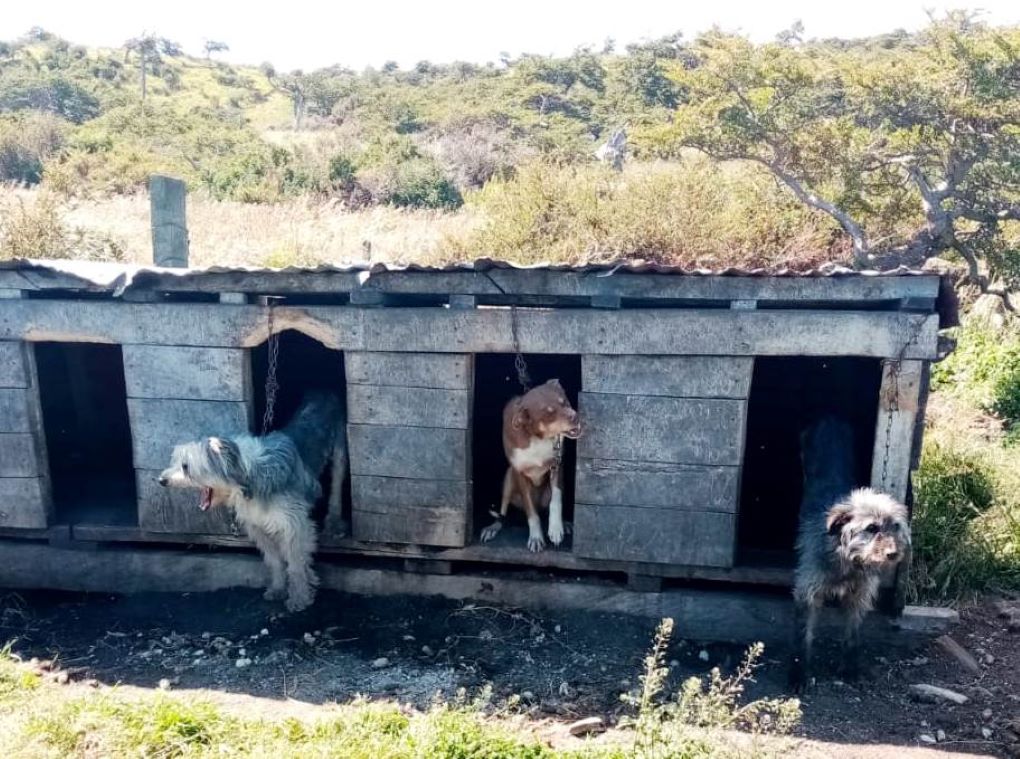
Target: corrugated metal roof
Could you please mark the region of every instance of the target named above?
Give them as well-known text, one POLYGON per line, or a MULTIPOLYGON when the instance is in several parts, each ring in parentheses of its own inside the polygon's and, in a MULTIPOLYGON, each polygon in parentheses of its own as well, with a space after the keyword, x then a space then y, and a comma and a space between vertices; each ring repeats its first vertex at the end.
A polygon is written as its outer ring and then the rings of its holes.
POLYGON ((374 274, 389 272, 441 273, 478 272, 500 269, 582 273, 598 276, 611 276, 616 273, 693 276, 758 277, 869 277, 936 276, 931 272, 903 267, 885 271, 857 270, 835 264, 829 264, 810 270, 726 267, 719 269, 691 269, 638 259, 576 265, 549 262, 527 265, 487 258, 435 266, 364 262, 341 266, 291 267, 280 269, 260 267, 235 267, 217 266, 181 269, 118 263, 69 260, 18 259, 0 261, 0 270, 30 275, 61 275, 66 278, 78 279, 94 288, 120 290, 166 276, 180 280, 199 279, 207 275, 250 274, 292 276, 306 274, 362 274, 365 282, 374 274))

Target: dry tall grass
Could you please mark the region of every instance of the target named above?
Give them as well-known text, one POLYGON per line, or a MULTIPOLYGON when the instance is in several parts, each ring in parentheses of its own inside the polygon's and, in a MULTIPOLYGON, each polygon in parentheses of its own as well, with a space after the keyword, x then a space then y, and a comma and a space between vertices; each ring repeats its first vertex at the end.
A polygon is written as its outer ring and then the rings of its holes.
MULTIPOLYGON (((396 262, 431 259, 438 256, 444 240, 450 236, 464 234, 472 228, 474 215, 466 210, 456 213, 402 210, 383 206, 353 212, 335 203, 309 199, 261 205, 211 200, 197 193, 188 196, 188 224, 191 237, 191 265, 196 266, 265 266, 280 267, 326 263, 340 264, 366 260, 396 262)), ((123 260, 141 264, 151 263, 151 242, 148 198, 142 194, 66 201, 60 208, 60 218, 67 227, 112 239, 123 252, 123 260)), ((37 191, 0 187, 0 208, 31 205, 39 195, 37 191)), ((52 257, 70 257, 54 253, 52 257)))

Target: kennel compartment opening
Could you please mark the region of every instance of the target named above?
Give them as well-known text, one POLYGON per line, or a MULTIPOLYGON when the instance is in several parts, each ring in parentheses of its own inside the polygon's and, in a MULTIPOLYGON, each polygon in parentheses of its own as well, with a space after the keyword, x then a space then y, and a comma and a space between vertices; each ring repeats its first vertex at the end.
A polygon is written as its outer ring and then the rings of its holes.
MULTIPOLYGON (((276 367, 277 390, 269 432, 285 427, 299 407, 306 393, 313 391, 327 392, 337 396, 342 404, 346 403, 344 353, 327 347, 317 340, 296 330, 286 330, 279 334, 276 367)), ((315 505, 312 515, 318 527, 329 535, 343 536, 350 522, 350 475, 349 470, 342 483, 332 483, 331 468, 328 464, 320 477, 322 495, 315 505), (340 487, 342 509, 339 515, 327 514, 330 495, 333 487, 340 487)), ((251 350, 251 363, 253 414, 253 434, 261 434, 266 408, 266 384, 270 363, 268 340, 251 350)))
POLYGON ((870 484, 882 367, 879 359, 855 357, 759 357, 755 361, 750 393, 738 528, 738 561, 742 564, 769 563, 793 565, 803 479, 800 453, 800 433, 811 422, 827 413, 839 415, 850 423, 854 432, 857 484, 862 487, 870 484))
POLYGON ((127 402, 122 349, 119 345, 80 343, 41 342, 34 345, 44 431, 56 522, 69 524, 138 525, 138 519, 130 426, 127 402))
MULTIPOLYGON (((502 442, 503 409, 512 398, 523 394, 515 366, 515 354, 475 354, 472 451, 473 481, 474 537, 477 542, 479 531, 493 521, 490 510, 498 511, 503 481, 508 465, 502 442)), ((554 354, 525 354, 524 358, 533 388, 551 379, 559 379, 573 408, 579 409, 579 395, 582 388, 582 364, 580 355, 554 354)), ((497 537, 484 545, 527 550, 527 523, 524 511, 512 505, 503 528, 497 537)), ((565 523, 573 523, 577 455, 575 441, 565 439, 563 447, 563 518, 565 523)), ((547 539, 547 550, 572 550, 572 535, 568 534, 558 548, 549 545, 547 536, 548 510, 541 512, 544 533, 547 539)))

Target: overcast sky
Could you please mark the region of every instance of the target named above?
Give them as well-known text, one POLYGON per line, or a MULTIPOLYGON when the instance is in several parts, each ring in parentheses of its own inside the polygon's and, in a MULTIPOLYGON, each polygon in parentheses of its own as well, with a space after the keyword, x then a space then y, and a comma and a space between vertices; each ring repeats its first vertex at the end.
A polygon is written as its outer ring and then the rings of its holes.
POLYGON ((609 37, 620 45, 681 30, 689 37, 714 25, 764 41, 801 19, 809 37, 858 37, 904 28, 910 31, 926 24, 925 8, 941 11, 948 7, 982 9, 988 22, 1020 24, 1020 0, 945 3, 902 0, 855 0, 849 3, 818 0, 697 1, 667 0, 505 0, 501 2, 454 0, 357 0, 277 0, 273 2, 201 0, 130 0, 0 0, 0 40, 11 40, 38 25, 72 41, 93 46, 114 46, 145 31, 177 40, 190 53, 198 54, 205 39, 225 40, 232 50, 222 58, 239 63, 273 62, 279 69, 314 68, 337 63, 357 69, 394 60, 406 67, 424 59, 439 62, 462 60, 478 62, 497 61, 500 52, 518 53, 564 54, 583 44, 599 46, 609 37))

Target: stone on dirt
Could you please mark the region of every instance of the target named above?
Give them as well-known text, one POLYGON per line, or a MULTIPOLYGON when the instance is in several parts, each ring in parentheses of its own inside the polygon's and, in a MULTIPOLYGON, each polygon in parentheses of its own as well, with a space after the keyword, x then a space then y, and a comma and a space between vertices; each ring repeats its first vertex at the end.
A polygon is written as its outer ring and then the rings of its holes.
POLYGON ((912 684, 909 689, 913 694, 927 700, 941 700, 950 702, 959 705, 965 704, 970 700, 967 696, 945 688, 928 684, 912 684))
POLYGON ((602 718, 597 716, 583 719, 577 721, 568 726, 568 730, 570 734, 577 737, 581 737, 593 734, 600 733, 605 731, 605 725, 602 718))

